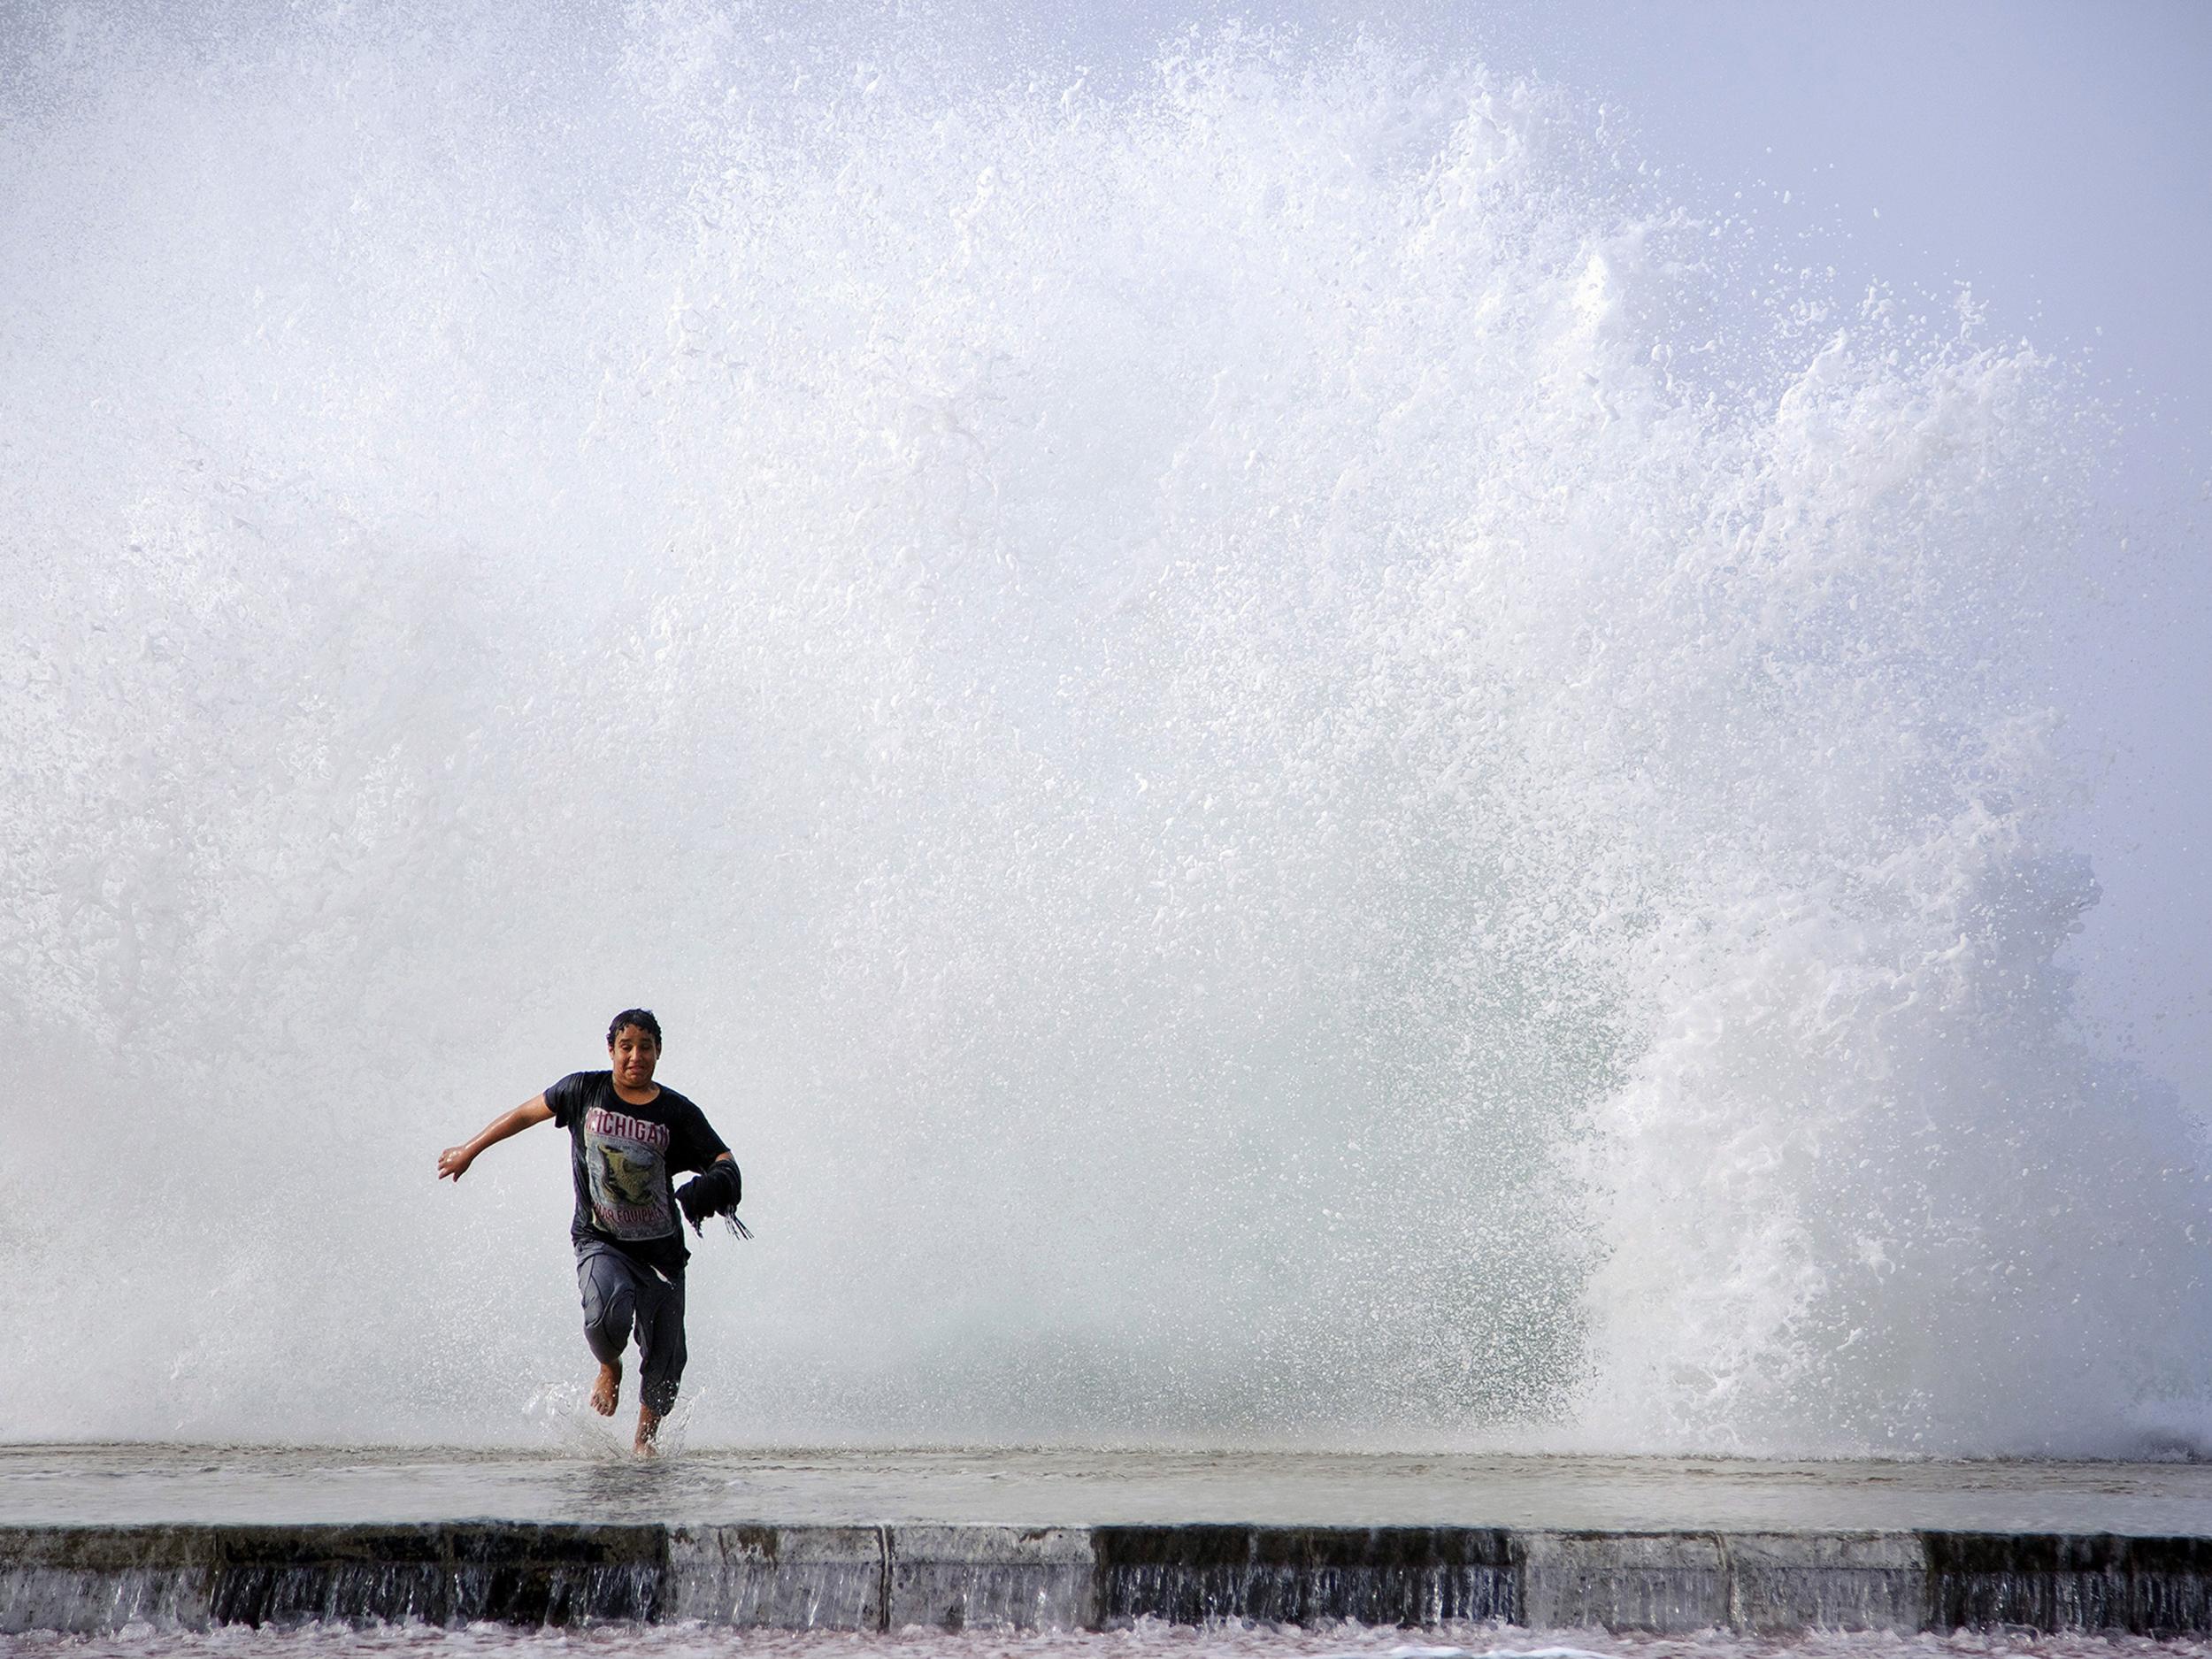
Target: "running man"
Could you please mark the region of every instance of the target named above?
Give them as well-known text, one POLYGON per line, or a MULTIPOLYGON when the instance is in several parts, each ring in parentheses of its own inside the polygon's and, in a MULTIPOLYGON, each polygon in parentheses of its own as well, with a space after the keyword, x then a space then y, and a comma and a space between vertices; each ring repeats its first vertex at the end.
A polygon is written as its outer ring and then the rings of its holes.
POLYGON ((441 1153, 438 1177, 458 1181, 482 1150, 548 1118, 570 1132, 575 1203, 572 1230, 588 1344, 601 1365, 590 1402, 603 1417, 617 1411, 623 1374, 622 1357, 634 1329, 641 1362, 641 1397, 634 1449, 652 1455, 660 1423, 673 1404, 687 1359, 684 1329, 684 1278, 688 1252, 678 1219, 679 1210, 698 1230, 709 1214, 732 1215, 741 1196, 740 1175, 732 1155, 693 1101, 652 1081, 661 1048, 661 1029, 650 1010, 631 1008, 616 1016, 607 1033, 611 1071, 572 1073, 489 1124, 470 1141, 441 1153), (706 1171, 676 1193, 672 1176, 684 1171, 706 1171))

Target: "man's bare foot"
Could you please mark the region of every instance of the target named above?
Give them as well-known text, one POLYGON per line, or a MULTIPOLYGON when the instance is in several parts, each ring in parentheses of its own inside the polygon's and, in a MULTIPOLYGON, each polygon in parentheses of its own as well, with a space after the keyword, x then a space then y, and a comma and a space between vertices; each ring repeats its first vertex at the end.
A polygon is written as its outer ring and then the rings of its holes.
POLYGON ((641 1456, 657 1456, 657 1436, 662 1419, 661 1416, 641 1403, 634 1445, 634 1453, 641 1456))
POLYGON ((590 1403, 598 1415, 611 1417, 617 1410, 623 1372, 620 1363, 602 1363, 599 1374, 591 1390, 590 1403))

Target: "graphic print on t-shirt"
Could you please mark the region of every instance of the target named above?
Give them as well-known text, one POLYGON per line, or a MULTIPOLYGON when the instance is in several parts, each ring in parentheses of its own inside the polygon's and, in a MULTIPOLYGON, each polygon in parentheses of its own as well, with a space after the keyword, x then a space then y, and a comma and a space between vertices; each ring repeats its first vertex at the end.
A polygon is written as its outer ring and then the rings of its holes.
POLYGON ((664 1236, 676 1230, 663 1165, 670 1138, 669 1127, 595 1106, 585 1114, 584 1150, 591 1197, 599 1228, 618 1240, 641 1240, 664 1236))

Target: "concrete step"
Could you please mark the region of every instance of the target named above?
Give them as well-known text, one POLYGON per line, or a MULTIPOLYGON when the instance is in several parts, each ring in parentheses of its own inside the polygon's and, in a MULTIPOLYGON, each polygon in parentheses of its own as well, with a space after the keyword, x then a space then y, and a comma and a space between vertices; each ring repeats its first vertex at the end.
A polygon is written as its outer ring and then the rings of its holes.
POLYGON ((1959 1627, 2212 1635, 2212 1540, 2193 1537, 1941 1532, 1601 1532, 1435 1526, 1105 1525, 1084 1526, 575 1524, 482 1520, 391 1525, 21 1525, 0 1527, 0 1630, 111 1631, 138 1621, 175 1628, 333 1620, 499 1621, 521 1625, 688 1620, 730 1627, 833 1630, 1115 1628, 1140 1620, 1424 1625, 1492 1620, 1535 1628, 1948 1631, 1959 1627))

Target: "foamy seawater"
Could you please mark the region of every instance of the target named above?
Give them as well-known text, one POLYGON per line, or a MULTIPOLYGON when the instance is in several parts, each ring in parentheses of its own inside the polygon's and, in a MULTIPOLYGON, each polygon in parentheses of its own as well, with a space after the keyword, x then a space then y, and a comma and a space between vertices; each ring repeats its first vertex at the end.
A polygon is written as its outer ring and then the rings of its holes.
POLYGON ((614 1626, 571 1631, 522 1631, 488 1624, 461 1628, 311 1626, 285 1631, 236 1628, 193 1634, 127 1629, 111 1636, 0 1636, 0 1653, 35 1659, 129 1659, 155 1655, 190 1659, 353 1659, 388 1654, 408 1659, 703 1659, 739 1653, 767 1659, 2193 1659, 2212 1650, 2202 1640, 2161 1641, 2145 1638, 1971 1633, 1907 1637, 1868 1632, 1809 1632, 1770 1639, 1714 1631, 1678 1636, 1609 1635, 1601 1632, 1509 1632, 1457 1626, 1418 1632, 1349 1628, 1325 1631, 1229 1626, 1193 1628, 1147 1623, 1126 1632, 1025 1634, 911 1631, 879 1635, 733 1632, 694 1625, 614 1626))

